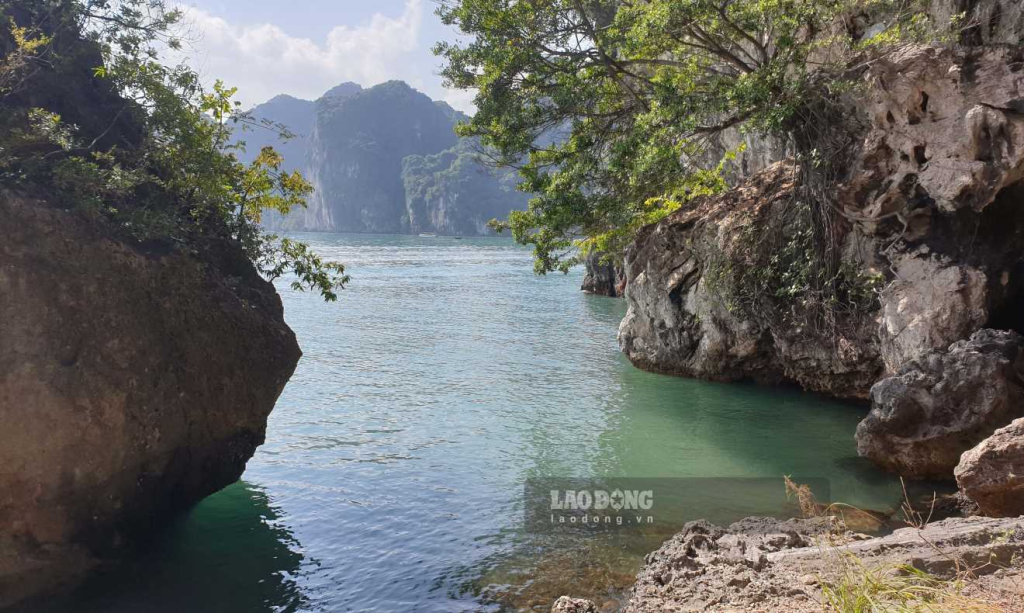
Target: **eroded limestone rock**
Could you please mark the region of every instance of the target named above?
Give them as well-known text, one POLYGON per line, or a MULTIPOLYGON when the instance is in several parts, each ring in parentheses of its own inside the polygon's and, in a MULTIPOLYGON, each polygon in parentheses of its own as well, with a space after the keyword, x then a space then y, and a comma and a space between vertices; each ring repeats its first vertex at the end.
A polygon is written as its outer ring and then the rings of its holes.
POLYGON ((185 507, 237 480, 257 446, 263 442, 267 418, 301 355, 294 336, 283 320, 282 304, 272 285, 259 276, 238 246, 222 241, 183 247, 171 243, 132 245, 112 238, 108 229, 41 201, 1 192, 0 205, 0 339, 0 606, 77 577, 98 558, 115 551, 126 535, 158 526, 165 511, 185 507))
POLYGON ((986 274, 977 268, 915 253, 899 257, 895 269, 896 278, 882 294, 881 321, 879 336, 883 359, 888 372, 895 373, 905 364, 922 353, 937 347, 945 347, 956 340, 965 338, 985 324, 989 316, 986 274))
POLYGON ((857 428, 856 439, 859 454, 906 477, 949 478, 963 453, 989 436, 997 429, 1024 415, 1024 340, 1015 332, 984 329, 973 334, 969 340, 956 342, 946 351, 931 352, 904 365, 896 375, 880 381, 871 388, 872 410, 857 428))
POLYGON ((594 603, 586 599, 572 598, 568 596, 562 596, 552 605, 551 613, 597 613, 597 608, 594 603))
MULTIPOLYGON (((956 48, 910 46, 873 64, 864 74, 869 94, 851 104, 848 130, 858 149, 834 191, 843 214, 836 231, 844 266, 880 280, 878 301, 840 311, 832 325, 806 325, 796 301, 771 318, 748 312, 722 289, 722 271, 764 270, 767 262, 751 258, 745 246, 769 233, 787 231, 783 211, 796 198, 795 167, 782 161, 722 195, 699 200, 643 231, 626 253, 628 313, 619 329, 619 344, 636 366, 661 372, 719 380, 793 381, 808 389, 842 397, 867 398, 872 384, 921 355, 946 348, 984 326, 1020 330, 1024 324, 1024 184, 1024 49, 998 46, 956 48)), ((772 296, 785 287, 740 288, 772 296)))
POLYGON ((1001 190, 1024 178, 1024 63, 1024 47, 993 47, 954 49, 926 46, 911 46, 876 61, 864 77, 871 89, 868 97, 861 101, 870 126, 864 137, 860 154, 850 170, 850 179, 839 191, 841 205, 863 217, 876 218, 902 211, 905 219, 914 208, 925 207, 948 214, 962 209, 983 210, 1001 190))
POLYGON ((646 558, 625 610, 629 613, 660 613, 664 611, 777 611, 820 612, 823 608, 822 586, 841 582, 848 571, 855 576, 866 569, 892 569, 906 564, 941 578, 950 578, 965 567, 977 570, 970 583, 959 587, 966 594, 985 588, 985 601, 1002 603, 1016 600, 1019 580, 1024 569, 1024 518, 998 519, 976 517, 947 519, 929 524, 922 529, 904 527, 885 537, 869 538, 834 531, 824 520, 796 520, 782 521, 766 518, 747 518, 724 529, 702 521, 692 522, 646 558), (999 581, 986 580, 994 574, 999 581))
POLYGON ((815 331, 788 325, 773 326, 749 316, 731 303, 733 288, 724 286, 717 273, 727 267, 754 267, 743 252, 754 235, 777 225, 776 216, 793 201, 796 166, 780 162, 719 197, 701 199, 643 231, 626 253, 626 271, 628 311, 619 329, 620 346, 634 364, 650 370, 722 381, 734 381, 748 378, 769 384, 792 379, 806 388, 846 397, 863 397, 881 371, 881 361, 874 341, 876 323, 870 318, 852 331, 856 334, 820 335, 815 331))
POLYGON ((1008 425, 995 431, 991 436, 963 454, 955 470, 958 485, 966 496, 978 504, 980 513, 996 517, 1014 517, 1024 515, 1024 418, 1019 418, 1008 425))
POLYGON ((621 266, 604 258, 604 253, 594 252, 587 255, 585 262, 585 274, 581 290, 588 293, 612 297, 622 297, 625 287, 625 275, 621 266))

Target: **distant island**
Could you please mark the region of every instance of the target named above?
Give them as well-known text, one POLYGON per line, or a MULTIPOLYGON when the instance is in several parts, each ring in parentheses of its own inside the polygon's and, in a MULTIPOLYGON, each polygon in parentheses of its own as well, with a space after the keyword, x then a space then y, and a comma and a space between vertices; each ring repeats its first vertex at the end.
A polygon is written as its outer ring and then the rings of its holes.
POLYGON ((249 161, 266 145, 274 146, 285 157, 285 170, 299 170, 315 187, 306 209, 295 210, 287 216, 268 215, 263 222, 271 230, 324 231, 472 236, 492 234, 486 223, 493 218, 505 218, 510 211, 525 208, 529 196, 515 189, 519 179, 513 170, 493 168, 481 161, 476 140, 457 137, 453 126, 467 117, 443 102, 433 100, 401 81, 391 81, 366 89, 355 83, 341 83, 314 102, 281 94, 251 109, 251 118, 283 124, 298 136, 283 142, 274 131, 257 128, 235 134, 246 146, 242 161, 249 161))

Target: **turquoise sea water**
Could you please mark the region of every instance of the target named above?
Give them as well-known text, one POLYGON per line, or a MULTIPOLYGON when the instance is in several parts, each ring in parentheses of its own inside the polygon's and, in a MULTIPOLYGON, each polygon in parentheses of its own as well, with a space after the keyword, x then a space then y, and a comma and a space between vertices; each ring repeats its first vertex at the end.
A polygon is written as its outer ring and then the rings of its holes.
POLYGON ((899 505, 900 484, 857 460, 852 435, 865 409, 789 389, 707 383, 646 373, 633 368, 618 351, 615 335, 625 302, 578 292, 582 273, 542 277, 533 275, 529 252, 505 239, 464 239, 322 234, 302 236, 323 256, 345 262, 354 279, 337 304, 327 306, 315 295, 294 292, 280 282, 288 320, 305 354, 270 419, 266 441, 249 464, 242 481, 209 498, 152 539, 136 557, 112 568, 53 609, 84 611, 427 611, 548 610, 554 597, 563 593, 592 597, 611 608, 627 588, 643 557, 685 521, 701 517, 725 523, 753 512, 791 513, 793 504, 767 503, 750 481, 681 482, 656 525, 632 531, 575 534, 530 532, 523 526, 524 482, 544 477, 764 477, 779 481, 784 473, 826 480, 831 499, 880 510, 899 505))

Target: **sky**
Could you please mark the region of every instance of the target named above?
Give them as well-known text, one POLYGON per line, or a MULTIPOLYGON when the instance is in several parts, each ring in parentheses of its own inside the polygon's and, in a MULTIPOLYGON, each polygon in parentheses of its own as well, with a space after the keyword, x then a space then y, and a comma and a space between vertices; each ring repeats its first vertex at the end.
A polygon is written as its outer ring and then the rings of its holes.
POLYGON ((208 84, 218 79, 239 90, 237 97, 246 108, 283 93, 312 101, 337 84, 351 80, 365 87, 400 78, 437 101, 442 99, 461 111, 472 112, 472 92, 444 89, 439 75, 440 61, 430 51, 436 40, 457 40, 457 33, 440 22, 434 12, 437 0, 181 0, 179 5, 185 12, 184 36, 186 61, 198 70, 208 84))

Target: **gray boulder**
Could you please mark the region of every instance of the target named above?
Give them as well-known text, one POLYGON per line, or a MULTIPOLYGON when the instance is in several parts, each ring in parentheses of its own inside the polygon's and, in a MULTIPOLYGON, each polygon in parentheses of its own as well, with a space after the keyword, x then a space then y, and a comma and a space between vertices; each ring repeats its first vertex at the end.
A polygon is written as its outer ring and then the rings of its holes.
POLYGON ((912 478, 949 478, 964 452, 979 443, 999 428, 1024 414, 1024 340, 1016 332, 983 329, 972 335, 970 339, 952 344, 947 351, 929 352, 908 363, 893 376, 880 381, 871 388, 871 412, 857 427, 856 437, 859 454, 886 468, 912 478))
POLYGON ((581 290, 588 293, 612 297, 622 297, 625 289, 625 273, 622 267, 613 262, 604 260, 606 254, 598 252, 588 254, 584 263, 586 271, 581 290))
POLYGON ((977 503, 981 514, 997 517, 1015 517, 1024 515, 1024 417, 998 430, 978 445, 963 454, 955 470, 955 475, 959 486, 966 496, 977 503))

